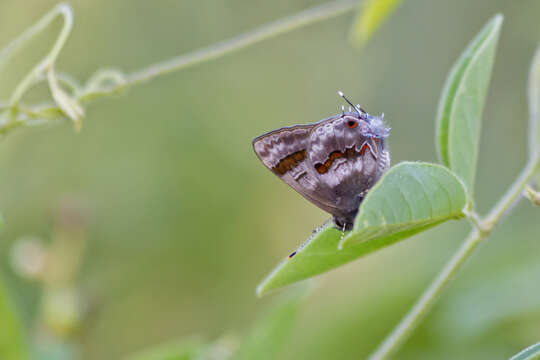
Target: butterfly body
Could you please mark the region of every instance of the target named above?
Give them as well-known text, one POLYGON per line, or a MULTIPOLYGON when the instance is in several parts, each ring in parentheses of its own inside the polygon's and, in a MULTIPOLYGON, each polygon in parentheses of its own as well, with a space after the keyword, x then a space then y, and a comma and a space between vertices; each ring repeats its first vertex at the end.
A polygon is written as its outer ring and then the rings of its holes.
POLYGON ((367 192, 389 166, 390 159, 386 144, 389 129, 385 128, 381 118, 372 116, 364 112, 358 107, 357 112, 345 112, 315 123, 281 128, 262 135, 253 140, 253 146, 256 154, 266 167, 308 200, 334 216, 336 225, 351 228, 360 204, 367 192))

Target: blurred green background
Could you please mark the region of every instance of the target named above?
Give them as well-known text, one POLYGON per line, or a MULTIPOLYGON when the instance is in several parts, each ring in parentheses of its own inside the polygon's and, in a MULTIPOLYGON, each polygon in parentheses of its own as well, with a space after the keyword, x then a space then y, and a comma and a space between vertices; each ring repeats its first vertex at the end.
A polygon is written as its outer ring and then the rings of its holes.
MULTIPOLYGON (((15 131, 0 141, 0 210, 7 222, 0 241, 0 266, 6 284, 29 333, 34 331, 40 296, 39 287, 15 274, 10 263, 10 250, 19 237, 33 235, 48 241, 58 226, 54 209, 67 200, 82 208, 86 246, 76 283, 92 308, 72 338, 82 359, 115 359, 167 340, 198 336, 211 341, 225 334, 243 334, 274 298, 256 299, 255 287, 274 266, 329 216, 296 194, 262 166, 251 149, 251 138, 278 127, 311 122, 336 114, 342 103, 335 93, 339 89, 372 113, 384 112, 392 128, 390 142, 394 164, 404 160, 437 161, 434 144, 435 114, 439 95, 451 65, 479 29, 498 11, 506 16, 485 113, 476 195, 480 212, 490 208, 525 163, 527 120, 526 83, 529 63, 540 38, 540 1, 440 1, 406 0, 361 51, 350 46, 347 40, 353 12, 279 36, 198 66, 162 77, 117 96, 90 105, 80 135, 68 124, 15 131)), ((473 257, 396 359, 504 359, 540 339, 540 244, 539 211, 523 201, 473 257)), ((467 223, 451 222, 319 277, 319 285, 305 305, 282 359, 363 359, 394 326, 459 245, 467 231, 467 223)), ((76 15, 74 31, 59 59, 58 69, 85 81, 98 67, 113 66, 130 72, 155 62, 211 44, 323 2, 310 0, 285 1, 117 0, 71 0, 76 15)), ((0 5, 0 46, 5 45, 55 5, 56 1, 1 0, 0 5)), ((6 99, 22 76, 49 49, 60 26, 59 21, 19 54, 0 75, 0 98, 6 99)), ((33 91, 28 100, 43 98, 44 86, 33 91)))

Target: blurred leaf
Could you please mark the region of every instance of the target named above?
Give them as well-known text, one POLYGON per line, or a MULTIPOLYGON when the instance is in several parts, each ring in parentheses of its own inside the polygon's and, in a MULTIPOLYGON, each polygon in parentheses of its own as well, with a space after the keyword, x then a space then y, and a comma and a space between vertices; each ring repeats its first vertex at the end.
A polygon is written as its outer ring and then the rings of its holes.
POLYGON ((530 154, 537 154, 540 150, 540 45, 536 50, 530 69, 529 76, 528 93, 530 130, 529 128, 530 136, 530 154))
POLYGON ((0 281, 0 359, 11 359, 16 360, 29 358, 26 350, 22 326, 12 307, 8 297, 6 289, 2 286, 4 285, 0 281))
POLYGON ((126 360, 190 360, 197 359, 206 346, 202 343, 196 340, 184 340, 160 345, 133 355, 126 358, 126 360))
POLYGON ((523 350, 519 353, 509 359, 511 360, 527 360, 540 359, 540 342, 539 342, 523 350))
MULTIPOLYGON (((56 119, 64 116, 64 113, 60 108, 47 106, 42 106, 44 107, 37 107, 31 110, 29 109, 25 109, 25 113, 31 117, 31 118, 46 119, 56 119)), ((29 121, 28 119, 27 122, 29 121)))
MULTIPOLYGON (((520 259, 524 263, 520 264, 514 263, 510 266, 503 266, 499 262, 496 267, 490 270, 488 275, 483 274, 466 280, 441 303, 435 317, 437 326, 434 330, 442 338, 457 343, 461 343, 487 337, 487 333, 492 331, 498 327, 505 329, 513 319, 534 319, 533 314, 539 314, 540 290, 537 280, 540 276, 540 264, 532 264, 520 259)), ((527 320, 532 322, 538 328, 537 322, 533 320, 527 320)), ((511 334, 506 334, 505 338, 510 338, 511 334)))
POLYGON ((350 38, 353 43, 358 46, 362 46, 369 40, 372 35, 393 12, 401 2, 401 0, 365 0, 358 12, 350 31, 350 38))
POLYGON ((453 218, 460 218, 467 203, 467 198, 464 187, 457 177, 446 168, 437 164, 404 162, 390 169, 376 185, 369 191, 360 208, 353 229, 343 241, 343 247, 346 247, 378 238, 392 236, 402 237, 401 232, 409 236, 410 231, 417 232, 416 229, 424 229, 453 218))
POLYGON ((234 360, 250 360, 254 359, 261 360, 268 360, 279 359, 279 354, 289 338, 297 317, 299 311, 309 290, 303 286, 287 294, 260 320, 246 337, 232 358, 234 360))
POLYGON ((42 340, 37 342, 38 344, 33 347, 31 360, 71 360, 78 359, 78 352, 75 345, 64 342, 57 339, 57 341, 48 338, 46 342, 42 340))
POLYGON ((454 65, 448 77, 440 99, 437 117, 438 127, 437 140, 439 156, 443 164, 447 166, 459 175, 467 185, 470 194, 472 194, 474 184, 481 126, 481 119, 495 54, 496 47, 503 18, 502 15, 496 15, 478 34, 472 41, 454 65))
POLYGON ((343 249, 338 249, 341 233, 331 222, 318 231, 293 258, 283 261, 259 286, 257 291, 260 296, 270 290, 322 273, 377 250, 450 219, 463 216, 462 209, 467 205, 467 198, 462 184, 450 171, 442 166, 433 164, 405 162, 392 167, 370 191, 361 206, 353 229, 345 239, 343 249))
POLYGON ((80 132, 82 118, 84 115, 84 110, 80 104, 74 98, 69 95, 59 86, 57 78, 52 68, 47 72, 49 84, 52 95, 54 99, 57 104, 68 117, 73 120, 76 130, 80 132))

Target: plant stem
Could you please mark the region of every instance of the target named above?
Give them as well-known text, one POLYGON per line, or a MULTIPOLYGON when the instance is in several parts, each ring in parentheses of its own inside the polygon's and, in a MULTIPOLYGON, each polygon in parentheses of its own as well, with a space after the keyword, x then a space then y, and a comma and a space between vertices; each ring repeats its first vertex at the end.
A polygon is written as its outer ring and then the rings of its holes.
POLYGON ((54 8, 32 27, 19 38, 9 45, 2 52, 6 57, 26 41, 41 31, 54 20, 56 16, 61 15, 64 20, 64 24, 60 33, 53 47, 44 59, 33 68, 27 75, 17 86, 10 99, 10 103, 15 109, 24 94, 45 72, 48 68, 53 66, 71 31, 73 24, 73 13, 69 5, 61 3, 54 8))
POLYGON ((195 65, 206 62, 265 40, 310 24, 337 16, 354 9, 357 5, 357 1, 345 0, 339 0, 311 8, 260 27, 251 31, 232 38, 159 63, 155 64, 126 76, 126 80, 117 84, 109 89, 94 89, 90 92, 83 93, 79 96, 79 100, 83 100, 87 97, 93 99, 111 94, 132 86, 151 80, 157 77, 195 65))
POLYGON ((208 61, 259 42, 299 28, 303 26, 334 17, 351 10, 357 6, 357 1, 346 1, 340 0, 314 7, 266 25, 228 40, 195 51, 190 53, 173 58, 164 62, 153 65, 147 68, 134 73, 128 77, 126 84, 120 86, 129 86, 144 82, 153 78, 197 64, 208 61))
POLYGON ((370 357, 371 360, 385 359, 399 348, 421 321, 432 306, 441 290, 445 287, 459 268, 476 247, 482 238, 482 233, 476 230, 473 230, 459 249, 453 256, 436 278, 425 291, 416 303, 397 326, 370 357))
MULTIPOLYGON (((499 222, 512 205, 520 196, 523 190, 539 168, 540 164, 540 156, 535 156, 528 163, 516 180, 501 199, 493 208, 485 219, 480 221, 478 226, 473 229, 459 249, 452 257, 435 279, 424 292, 416 303, 370 357, 371 360, 377 360, 386 359, 400 347, 407 339, 412 332, 419 324, 428 312, 437 299, 438 296, 473 252, 479 243, 486 238, 495 225, 499 222)), ((478 219, 471 223, 476 224, 478 219)))
MULTIPOLYGON (((91 86, 77 95, 75 100, 83 102, 111 95, 127 88, 153 79, 160 76, 211 60, 262 41, 313 23, 338 16, 348 11, 354 10, 358 3, 353 0, 338 0, 308 9, 256 29, 233 38, 171 59, 163 62, 151 65, 144 69, 132 73, 108 88, 91 86)), ((59 12, 65 16, 65 26, 53 50, 19 85, 15 91, 10 101, 11 105, 7 110, 18 111, 17 103, 24 93, 33 83, 37 79, 36 74, 44 70, 44 63, 49 65, 51 59, 54 60, 60 51, 72 24, 72 14, 70 9, 69 17, 65 11, 66 5, 59 5, 50 12, 31 28, 5 48, 0 54, 4 56, 10 55, 13 51, 48 25, 59 12)), ((119 71, 112 71, 112 76, 118 78, 123 76, 119 71)), ((59 107, 51 106, 50 111, 62 111, 59 107)))
POLYGON ((512 204, 518 199, 520 195, 537 171, 540 165, 540 157, 537 153, 529 162, 509 189, 497 204, 493 208, 485 218, 485 225, 491 228, 500 221, 512 204))
POLYGON ((37 22, 25 31, 0 51, 0 68, 8 61, 10 57, 14 55, 18 49, 22 47, 25 43, 44 30, 56 17, 61 7, 69 7, 65 4, 59 4, 46 14, 37 22))

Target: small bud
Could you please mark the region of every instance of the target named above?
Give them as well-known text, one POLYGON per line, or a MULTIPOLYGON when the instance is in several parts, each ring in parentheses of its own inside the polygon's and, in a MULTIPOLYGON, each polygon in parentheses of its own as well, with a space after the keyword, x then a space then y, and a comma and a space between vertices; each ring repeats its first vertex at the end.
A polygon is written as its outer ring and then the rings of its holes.
POLYGON ((44 292, 42 302, 43 322, 47 329, 48 329, 58 336, 66 336, 73 333, 79 327, 82 314, 82 311, 79 297, 77 291, 69 287, 61 288, 48 289, 44 292))
POLYGON ((43 274, 47 259, 47 252, 40 238, 34 237, 22 237, 16 241, 11 250, 10 258, 13 269, 20 276, 29 279, 36 280, 40 278, 43 274))
POLYGON ((531 201, 534 205, 539 206, 540 206, 540 192, 535 191, 531 186, 527 186, 524 191, 523 194, 523 195, 531 201))

